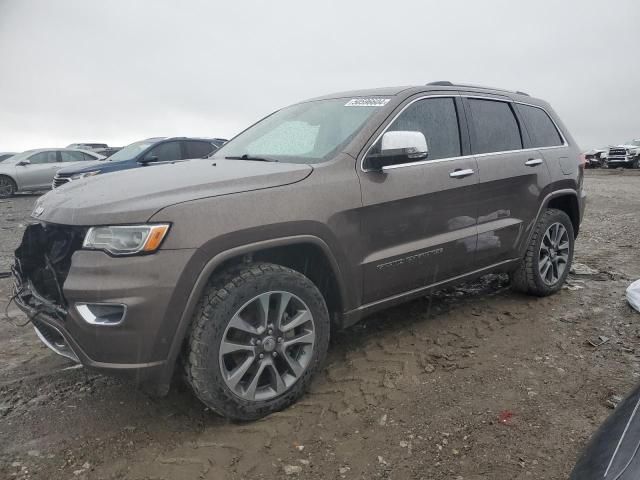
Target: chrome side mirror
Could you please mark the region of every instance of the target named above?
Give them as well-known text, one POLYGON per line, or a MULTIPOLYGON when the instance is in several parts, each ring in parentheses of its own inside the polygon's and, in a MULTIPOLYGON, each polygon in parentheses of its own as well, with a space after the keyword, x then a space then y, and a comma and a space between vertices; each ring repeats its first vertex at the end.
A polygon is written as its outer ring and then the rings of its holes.
POLYGON ((428 147, 426 139, 423 133, 418 131, 391 131, 384 133, 381 139, 380 149, 380 153, 373 154, 369 154, 366 159, 366 167, 375 170, 381 170, 386 166, 416 161, 428 157, 428 147))

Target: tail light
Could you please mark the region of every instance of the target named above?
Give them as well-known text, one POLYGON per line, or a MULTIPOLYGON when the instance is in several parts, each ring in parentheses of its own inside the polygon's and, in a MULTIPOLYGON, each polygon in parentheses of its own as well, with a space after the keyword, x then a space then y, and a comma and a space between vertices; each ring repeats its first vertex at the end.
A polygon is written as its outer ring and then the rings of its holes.
POLYGON ((585 154, 583 153, 581 154, 580 154, 578 158, 579 160, 579 168, 584 169, 585 166, 587 162, 587 158, 585 154))

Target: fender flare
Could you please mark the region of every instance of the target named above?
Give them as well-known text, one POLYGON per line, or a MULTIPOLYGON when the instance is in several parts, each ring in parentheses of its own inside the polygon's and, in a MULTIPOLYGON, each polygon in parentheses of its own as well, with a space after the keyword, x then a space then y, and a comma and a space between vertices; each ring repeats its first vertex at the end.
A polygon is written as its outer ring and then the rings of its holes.
POLYGON ((297 235, 266 240, 235 247, 218 253, 207 261, 200 272, 189 295, 175 331, 165 365, 165 374, 161 383, 169 386, 173 373, 197 304, 211 276, 220 265, 233 258, 269 248, 306 243, 310 243, 320 248, 327 258, 338 283, 338 289, 343 300, 347 298, 344 280, 339 264, 327 243, 319 237, 311 235, 297 235))
POLYGON ((546 195, 541 203, 539 209, 530 226, 530 231, 527 237, 527 240, 525 244, 525 248, 530 243, 535 229, 533 228, 537 223, 541 216, 543 212, 547 207, 550 202, 553 198, 561 197, 562 196, 571 195, 575 197, 579 204, 579 199, 577 191, 572 189, 561 189, 552 192, 546 195))

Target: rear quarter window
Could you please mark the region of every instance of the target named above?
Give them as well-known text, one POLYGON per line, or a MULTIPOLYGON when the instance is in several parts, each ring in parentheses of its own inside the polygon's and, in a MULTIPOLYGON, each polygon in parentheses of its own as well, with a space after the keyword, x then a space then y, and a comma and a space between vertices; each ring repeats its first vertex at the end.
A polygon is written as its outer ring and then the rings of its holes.
POLYGON ((469 99, 469 106, 471 111, 474 153, 480 154, 516 150, 522 149, 522 141, 519 126, 509 102, 491 100, 469 99))
POLYGON ((560 134, 552 121, 548 115, 543 109, 536 107, 527 105, 519 104, 517 108, 522 116, 533 147, 539 148, 544 147, 560 146, 564 143, 560 134))

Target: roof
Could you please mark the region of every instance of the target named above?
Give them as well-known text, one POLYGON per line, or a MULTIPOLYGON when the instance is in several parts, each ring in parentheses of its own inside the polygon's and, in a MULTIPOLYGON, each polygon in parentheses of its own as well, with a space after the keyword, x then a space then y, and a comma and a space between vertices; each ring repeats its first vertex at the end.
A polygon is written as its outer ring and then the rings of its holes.
POLYGON ((395 96, 401 94, 408 96, 417 93, 428 91, 440 91, 463 92, 482 93, 505 96, 511 98, 526 101, 535 100, 528 94, 521 91, 508 90, 495 87, 489 87, 474 85, 453 83, 449 81, 437 81, 422 85, 375 88, 338 92, 309 99, 305 101, 312 101, 336 98, 363 97, 380 97, 395 96))

